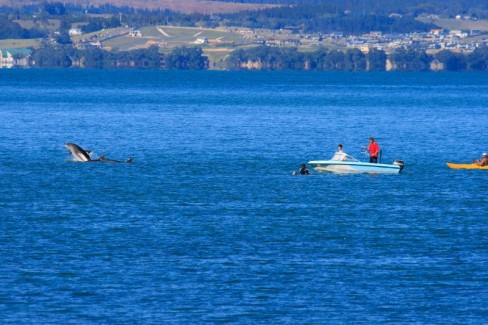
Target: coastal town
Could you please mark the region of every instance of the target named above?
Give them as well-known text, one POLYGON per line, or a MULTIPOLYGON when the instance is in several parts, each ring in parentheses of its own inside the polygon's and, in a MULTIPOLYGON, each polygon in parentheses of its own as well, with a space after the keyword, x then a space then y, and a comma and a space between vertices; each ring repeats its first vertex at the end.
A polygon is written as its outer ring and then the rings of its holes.
MULTIPOLYGON (((438 27, 424 32, 398 33, 389 33, 378 31, 372 31, 359 35, 352 35, 342 32, 320 33, 305 33, 295 26, 288 26, 278 29, 251 28, 227 26, 214 28, 194 27, 186 27, 170 25, 134 27, 124 23, 123 16, 120 15, 120 27, 106 28, 85 34, 77 23, 69 27, 69 41, 78 50, 96 48, 105 51, 131 51, 156 46, 161 53, 166 53, 178 47, 200 48, 209 61, 208 69, 226 69, 223 64, 230 53, 240 49, 248 49, 258 46, 277 48, 293 48, 300 52, 307 53, 322 49, 345 52, 349 49, 358 49, 365 54, 373 50, 383 51, 388 56, 399 49, 421 51, 431 56, 445 50, 455 53, 467 55, 479 48, 488 47, 488 21, 480 20, 474 17, 458 15, 451 19, 443 19, 435 15, 426 16, 421 18, 438 27)), ((57 38, 62 31, 52 26, 50 35, 44 39, 22 40, 0 40, 0 66, 5 68, 34 66, 31 54, 44 44, 59 46, 57 38)), ((18 21, 21 26, 29 26, 29 21, 18 21)), ((394 67, 387 62, 384 70, 390 70, 394 67)), ((105 15, 106 20, 114 17, 112 15, 105 15)), ((52 25, 59 26, 55 21, 51 21, 52 25)), ((400 14, 391 14, 392 19, 400 14)))

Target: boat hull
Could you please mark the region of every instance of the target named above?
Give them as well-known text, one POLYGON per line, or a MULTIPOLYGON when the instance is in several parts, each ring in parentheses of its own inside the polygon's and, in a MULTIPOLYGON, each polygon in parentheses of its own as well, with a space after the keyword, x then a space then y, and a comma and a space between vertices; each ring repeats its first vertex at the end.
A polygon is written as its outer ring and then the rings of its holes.
POLYGON ((329 160, 323 160, 319 161, 312 161, 308 162, 311 167, 317 172, 331 173, 344 174, 357 174, 361 173, 380 174, 399 174, 401 167, 397 165, 391 164, 387 164, 360 162, 337 161, 329 160))
POLYGON ((447 163, 447 166, 452 169, 475 169, 488 170, 488 166, 481 166, 474 164, 461 164, 451 163, 447 163))

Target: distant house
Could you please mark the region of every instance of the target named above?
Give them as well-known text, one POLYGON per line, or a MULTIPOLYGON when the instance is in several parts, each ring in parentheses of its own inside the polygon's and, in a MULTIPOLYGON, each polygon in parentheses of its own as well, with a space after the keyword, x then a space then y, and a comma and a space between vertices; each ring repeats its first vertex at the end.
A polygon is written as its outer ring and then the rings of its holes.
POLYGON ((29 57, 32 52, 30 49, 0 49, 0 67, 5 67, 9 68, 15 66, 27 66, 29 57))
MULTIPOLYGON (((222 43, 222 38, 224 37, 220 37, 215 39, 210 39, 209 38, 208 43, 213 44, 218 44, 222 43)), ((232 41, 231 42, 232 44, 232 41)))
POLYGON ((292 39, 287 39, 283 41, 283 44, 286 46, 299 46, 300 44, 300 40, 292 39))
POLYGON ((133 30, 129 32, 128 36, 131 37, 138 37, 138 38, 142 37, 142 35, 141 31, 137 30, 133 30))
POLYGON ((91 46, 97 48, 102 48, 102 45, 100 41, 92 41, 88 44, 91 46))
POLYGON ((389 18, 402 18, 403 16, 401 14, 397 13, 391 13, 389 16, 389 18))
POLYGON ((329 34, 331 36, 329 37, 336 38, 343 38, 344 36, 343 32, 333 32, 329 34))
POLYGON ((286 46, 299 46, 300 44, 300 40, 290 39, 282 40, 278 40, 272 39, 270 40, 266 40, 265 43, 266 46, 279 46, 277 47, 286 46))
POLYGON ((75 36, 82 35, 82 32, 80 28, 71 28, 70 30, 69 28, 68 34, 71 36, 75 36))
POLYGON ((208 43, 208 39, 206 38, 197 38, 194 42, 194 44, 206 44, 208 43))
POLYGON ((440 35, 445 31, 442 29, 431 29, 430 32, 433 35, 440 35))
POLYGON ((468 33, 460 30, 451 30, 449 33, 449 34, 451 37, 455 37, 464 38, 468 36, 468 33))
POLYGON ((298 33, 300 30, 300 26, 285 26, 281 29, 283 30, 287 30, 291 31, 295 33, 298 33))
POLYGON ((374 38, 377 38, 382 37, 382 32, 380 31, 370 31, 369 34, 366 35, 374 38))
POLYGON ((472 36, 478 36, 482 34, 481 30, 476 30, 472 29, 474 30, 470 30, 469 35, 472 36))
POLYGON ((169 44, 165 41, 158 41, 154 40, 150 40, 145 44, 149 47, 150 46, 157 46, 161 48, 167 47, 168 45, 169 44))
POLYGON ((0 50, 0 67, 12 67, 14 63, 14 59, 11 53, 7 50, 0 50))

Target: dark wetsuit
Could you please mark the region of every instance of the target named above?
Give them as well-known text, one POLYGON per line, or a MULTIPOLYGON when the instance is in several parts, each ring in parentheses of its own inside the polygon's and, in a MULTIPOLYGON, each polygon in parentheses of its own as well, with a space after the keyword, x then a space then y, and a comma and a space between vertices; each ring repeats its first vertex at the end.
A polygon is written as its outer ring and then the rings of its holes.
POLYGON ((300 172, 301 175, 306 175, 310 174, 310 171, 305 167, 301 167, 300 172))

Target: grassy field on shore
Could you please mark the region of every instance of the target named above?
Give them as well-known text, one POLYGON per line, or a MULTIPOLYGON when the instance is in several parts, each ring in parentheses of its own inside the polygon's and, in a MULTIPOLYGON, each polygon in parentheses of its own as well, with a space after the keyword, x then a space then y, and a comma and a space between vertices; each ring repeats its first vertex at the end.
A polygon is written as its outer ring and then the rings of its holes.
POLYGON ((445 19, 437 19, 419 18, 419 22, 420 21, 427 23, 431 23, 436 25, 447 30, 473 30, 488 31, 488 20, 475 20, 477 21, 469 20, 445 19))
POLYGON ((19 49, 30 48, 30 47, 34 48, 38 48, 40 44, 40 40, 38 39, 6 39, 4 40, 0 40, 0 49, 19 49))

